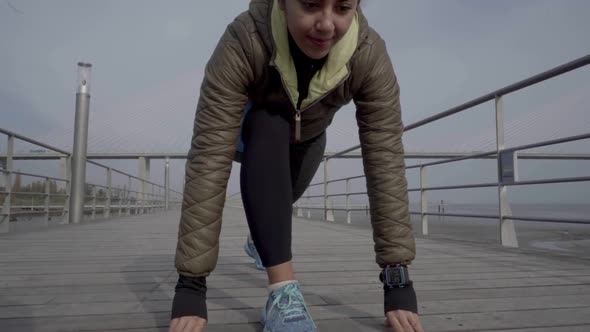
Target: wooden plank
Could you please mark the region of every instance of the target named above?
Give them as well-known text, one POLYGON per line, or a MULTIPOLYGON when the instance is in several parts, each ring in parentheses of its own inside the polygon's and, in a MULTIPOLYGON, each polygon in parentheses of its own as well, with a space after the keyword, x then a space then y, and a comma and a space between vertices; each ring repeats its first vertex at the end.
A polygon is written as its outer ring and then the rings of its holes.
POLYGON ((586 332, 590 331, 590 325, 566 325, 564 326, 538 327, 529 328, 521 329, 513 329, 491 330, 480 330, 480 332, 586 332))
POLYGON ((155 284, 150 283, 140 284, 136 284, 132 284, 94 285, 86 285, 66 287, 38 287, 34 286, 17 288, 4 288, 0 289, 0 293, 4 296, 39 295, 75 294, 124 292, 133 291, 146 291, 155 289, 155 284))
POLYGON ((568 325, 562 326, 540 327, 529 328, 517 329, 512 329, 490 330, 480 330, 480 332, 586 332, 590 331, 590 325, 584 325, 568 325))
POLYGON ((51 301, 55 297, 48 295, 29 295, 25 296, 0 296, 0 313, 3 306, 20 305, 38 305, 45 304, 51 301))

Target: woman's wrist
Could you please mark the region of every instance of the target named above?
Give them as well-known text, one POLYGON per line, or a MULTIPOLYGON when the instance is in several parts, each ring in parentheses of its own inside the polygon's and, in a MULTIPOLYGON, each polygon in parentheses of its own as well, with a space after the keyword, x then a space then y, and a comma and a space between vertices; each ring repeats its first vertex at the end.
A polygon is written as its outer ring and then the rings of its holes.
POLYGON ((188 277, 180 275, 175 288, 175 293, 172 306, 171 319, 173 319, 185 316, 197 316, 207 320, 206 292, 207 290, 205 277, 188 277))
POLYGON ((384 286, 384 312, 386 313, 395 310, 403 310, 412 312, 418 314, 417 297, 413 285, 411 285, 401 288, 391 288, 384 286))

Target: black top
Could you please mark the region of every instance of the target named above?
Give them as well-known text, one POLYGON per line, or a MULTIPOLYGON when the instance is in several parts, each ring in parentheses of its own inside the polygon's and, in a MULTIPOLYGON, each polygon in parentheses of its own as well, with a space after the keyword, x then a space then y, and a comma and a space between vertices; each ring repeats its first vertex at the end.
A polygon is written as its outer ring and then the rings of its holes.
POLYGON ((290 52, 294 62, 297 74, 299 97, 297 105, 297 109, 300 109, 302 101, 308 96, 309 86, 311 80, 317 71, 321 69, 325 63, 327 56, 320 59, 313 59, 304 54, 294 41, 290 33, 288 33, 290 52))

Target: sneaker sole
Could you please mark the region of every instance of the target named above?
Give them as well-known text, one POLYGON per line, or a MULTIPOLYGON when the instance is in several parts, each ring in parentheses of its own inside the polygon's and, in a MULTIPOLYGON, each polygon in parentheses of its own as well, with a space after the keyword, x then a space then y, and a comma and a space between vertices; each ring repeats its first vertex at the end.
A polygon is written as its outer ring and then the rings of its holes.
MULTIPOLYGON (((296 332, 317 332, 317 329, 312 329, 310 330, 299 330, 296 332)), ((263 329, 263 332, 275 332, 277 331, 272 331, 268 329, 267 330, 265 326, 263 329)))

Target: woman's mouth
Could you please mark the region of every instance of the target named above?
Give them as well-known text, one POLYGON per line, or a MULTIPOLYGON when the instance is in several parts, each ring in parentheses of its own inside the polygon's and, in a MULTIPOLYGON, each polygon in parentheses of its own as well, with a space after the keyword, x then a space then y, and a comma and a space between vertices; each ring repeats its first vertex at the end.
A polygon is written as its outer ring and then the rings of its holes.
POLYGON ((321 48, 325 48, 329 46, 332 40, 331 38, 329 39, 321 39, 308 36, 308 40, 314 45, 321 48))

